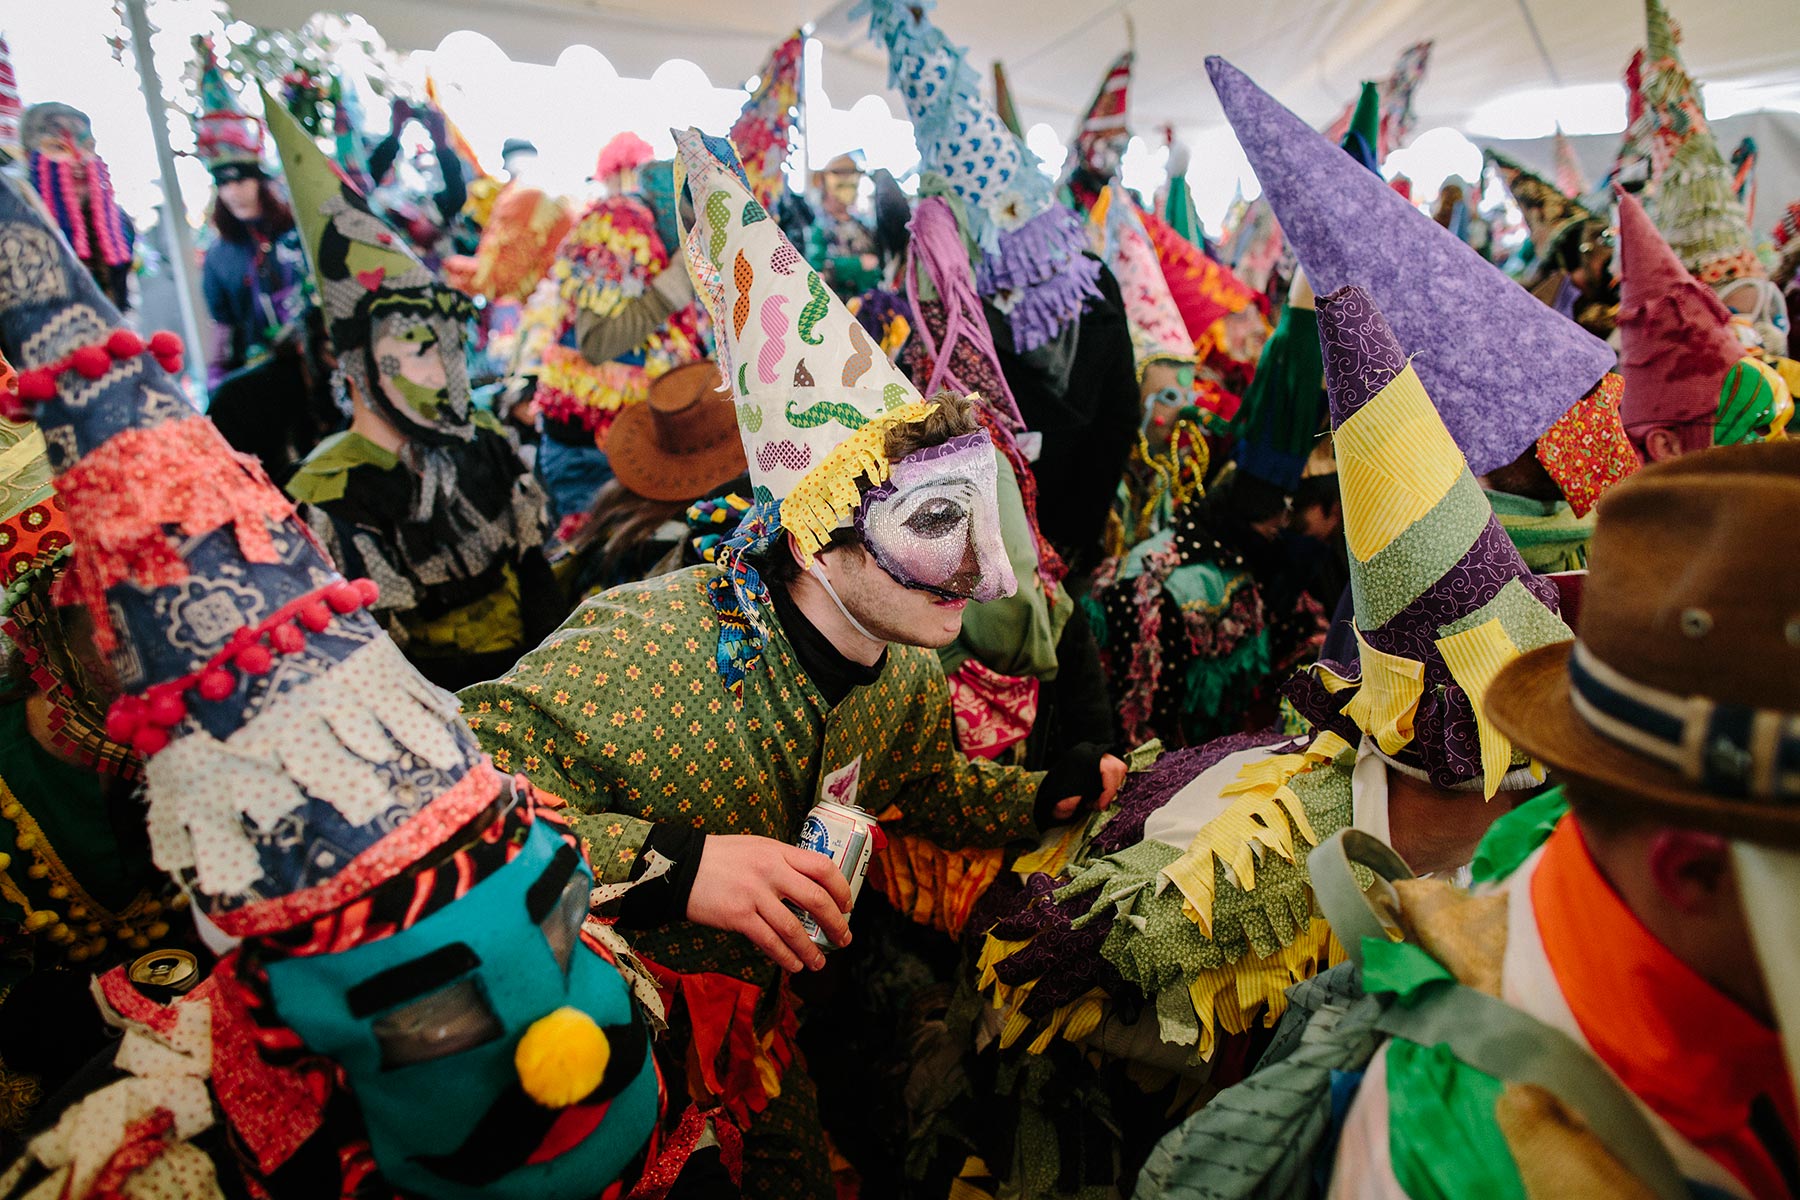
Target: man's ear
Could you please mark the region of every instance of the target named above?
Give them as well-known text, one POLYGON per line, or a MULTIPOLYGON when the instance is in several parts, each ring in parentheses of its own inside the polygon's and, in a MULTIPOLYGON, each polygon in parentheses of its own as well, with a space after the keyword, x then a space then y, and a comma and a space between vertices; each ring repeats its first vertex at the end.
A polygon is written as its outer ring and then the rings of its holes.
POLYGON ((1650 838, 1647 855, 1651 880, 1666 902, 1689 916, 1711 916, 1721 904, 1733 903, 1735 891, 1731 876, 1729 842, 1721 836, 1690 830, 1669 828, 1659 831, 1650 838))

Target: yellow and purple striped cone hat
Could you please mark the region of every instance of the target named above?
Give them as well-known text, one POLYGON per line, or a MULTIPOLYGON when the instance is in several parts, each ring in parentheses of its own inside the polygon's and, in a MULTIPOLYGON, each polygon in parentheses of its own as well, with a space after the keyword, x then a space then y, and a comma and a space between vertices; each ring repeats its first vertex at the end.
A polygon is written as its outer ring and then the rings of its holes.
POLYGON ((1319 300, 1318 317, 1348 544, 1359 662, 1322 662, 1301 680, 1293 698, 1313 723, 1352 741, 1367 734, 1387 760, 1444 788, 1480 788, 1485 795, 1526 780, 1513 774, 1532 765, 1481 713, 1482 695, 1502 666, 1525 651, 1574 636, 1559 616, 1555 585, 1531 573, 1495 517, 1484 493, 1385 319, 1362 289, 1350 285, 1319 300))

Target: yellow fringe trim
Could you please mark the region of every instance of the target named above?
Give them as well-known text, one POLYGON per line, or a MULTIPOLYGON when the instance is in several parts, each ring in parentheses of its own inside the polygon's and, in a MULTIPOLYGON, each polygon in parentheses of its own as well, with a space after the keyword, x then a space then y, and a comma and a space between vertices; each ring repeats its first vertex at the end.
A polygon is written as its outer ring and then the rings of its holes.
POLYGON ((1201 1060, 1210 1059, 1217 1047, 1218 1033, 1237 1034, 1247 1033, 1260 1012, 1263 1027, 1273 1027, 1288 1007, 1286 989, 1342 961, 1346 954, 1323 917, 1315 917, 1306 931, 1267 959, 1248 956, 1229 966, 1207 970, 1190 986, 1189 992, 1201 1029, 1197 1052, 1201 1060))
POLYGON ((1483 624, 1436 641, 1452 676, 1468 696, 1476 718, 1483 769, 1484 797, 1491 800, 1512 762, 1515 747, 1512 740, 1489 721, 1483 702, 1488 687, 1504 666, 1520 655, 1519 647, 1509 638, 1499 618, 1491 618, 1483 624))
POLYGON ((1396 754, 1414 739, 1413 723, 1422 694, 1423 663, 1378 651, 1369 646, 1358 630, 1356 636, 1359 644, 1362 678, 1356 695, 1344 708, 1344 715, 1375 740, 1384 754, 1396 754))
POLYGON ((1234 780, 1220 789, 1221 798, 1239 797, 1197 834, 1183 855, 1163 871, 1163 875, 1181 891, 1185 899, 1183 911, 1210 938, 1216 892, 1215 862, 1224 862, 1238 887, 1246 893, 1255 889, 1256 845, 1273 849, 1289 862, 1297 861, 1292 833, 1297 832, 1311 846, 1320 840, 1298 797, 1288 785, 1293 778, 1321 763, 1329 762, 1351 747, 1341 737, 1326 730, 1303 753, 1268 756, 1245 764, 1234 780))
POLYGON ((898 424, 920 422, 938 409, 935 403, 915 401, 881 413, 837 445, 792 487, 782 503, 782 526, 794 539, 807 566, 827 542, 832 532, 844 524, 862 503, 857 480, 865 478, 874 487, 888 480, 892 468, 884 452, 887 431, 898 424))

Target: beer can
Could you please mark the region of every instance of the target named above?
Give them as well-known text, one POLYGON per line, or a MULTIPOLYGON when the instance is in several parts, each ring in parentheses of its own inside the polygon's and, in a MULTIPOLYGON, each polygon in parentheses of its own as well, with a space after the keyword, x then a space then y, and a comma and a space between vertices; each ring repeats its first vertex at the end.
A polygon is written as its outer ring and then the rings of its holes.
MULTIPOLYGON (((815 851, 833 859, 849 885, 853 905, 858 895, 879 836, 879 824, 868 812, 855 806, 822 800, 813 806, 804 820, 797 842, 801 848, 815 851)), ((791 905, 814 944, 828 951, 836 947, 811 914, 791 905)))

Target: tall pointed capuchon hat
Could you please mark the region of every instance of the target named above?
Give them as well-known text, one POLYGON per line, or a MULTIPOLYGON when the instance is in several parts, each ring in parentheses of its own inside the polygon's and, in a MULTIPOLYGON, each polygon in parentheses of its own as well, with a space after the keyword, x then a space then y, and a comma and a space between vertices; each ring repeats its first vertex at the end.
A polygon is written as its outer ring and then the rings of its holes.
POLYGON ((1039 161, 980 94, 980 79, 961 52, 926 16, 929 5, 901 0, 863 0, 851 14, 869 16, 871 35, 888 47, 891 85, 905 97, 924 169, 942 175, 961 202, 971 238, 978 246, 977 289, 1005 313, 1015 348, 1022 352, 1037 348, 1079 317, 1088 298, 1097 297, 1098 262, 1082 254, 1088 241, 1079 217, 1056 200, 1053 183, 1039 169, 1039 161))
POLYGON ((367 400, 408 437, 439 444, 471 441, 476 429, 469 416, 472 399, 460 337, 460 324, 475 315, 470 297, 444 283, 411 249, 406 238, 373 213, 365 199, 287 111, 263 93, 265 112, 280 156, 289 193, 340 370, 362 382, 367 400), (443 361, 446 383, 429 405, 396 405, 374 381, 375 371, 368 347, 378 320, 403 314, 439 324, 437 352, 443 361))
MULTIPOLYGON (((1526 651, 1573 636, 1558 614, 1555 585, 1532 574, 1503 530, 1415 369, 1369 292, 1350 285, 1318 300, 1318 319, 1342 496, 1360 662, 1355 665, 1324 663, 1313 669, 1322 690, 1387 759, 1441 787, 1479 788, 1488 797, 1503 786, 1520 785, 1529 760, 1481 714, 1481 696, 1502 665, 1526 651)), ((1332 714, 1310 713, 1319 727, 1330 727, 1332 714)))
POLYGON ((1135 51, 1127 48, 1110 66, 1074 137, 1072 151, 1075 162, 1099 180, 1110 180, 1118 173, 1123 155, 1130 139, 1129 120, 1129 90, 1135 51))
POLYGON ((1716 445, 1747 440, 1758 427, 1767 427, 1792 400, 1783 377, 1748 351, 1728 310, 1712 289, 1696 280, 1666 242, 1634 196, 1619 193, 1619 230, 1621 371, 1624 377, 1623 416, 1626 431, 1638 442, 1653 427, 1712 423, 1716 445))
POLYGON ((1012 97, 1009 81, 1002 62, 996 58, 992 65, 994 104, 997 115, 1008 130, 1022 140, 1025 134, 1012 97))
POLYGON ((412 252, 405 238, 372 212, 363 196, 284 109, 264 94, 264 104, 271 133, 281 159, 287 185, 334 346, 340 354, 360 345, 367 339, 370 315, 378 308, 408 301, 457 307, 460 294, 442 284, 434 272, 412 252))
POLYGON ((746 555, 765 547, 784 529, 807 558, 823 550, 833 531, 851 522, 861 502, 859 480, 878 485, 887 479, 886 432, 897 424, 921 421, 933 410, 903 373, 893 365, 750 193, 728 143, 690 129, 674 132, 682 176, 694 201, 695 223, 684 239, 684 252, 717 331, 719 368, 732 393, 756 501, 734 537, 721 544, 716 559, 725 571, 712 595, 721 615, 720 671, 735 688, 761 655, 760 619, 768 593, 746 555))
POLYGON ((1206 65, 1223 107, 1310 282, 1321 296, 1353 283, 1367 291, 1401 340, 1417 355, 1417 373, 1475 473, 1486 473, 1513 461, 1609 371, 1614 354, 1605 344, 1539 301, 1264 92, 1227 61, 1213 56, 1206 65))
POLYGON ((799 99, 799 83, 804 44, 803 35, 798 31, 774 47, 759 73, 757 87, 751 92, 729 134, 757 201, 772 212, 786 184, 781 171, 789 150, 789 136, 799 99))
POLYGON ((20 124, 23 108, 12 65, 10 48, 3 34, 0 34, 0 152, 13 159, 23 158, 20 135, 20 124))
POLYGON ((219 65, 210 35, 199 35, 192 40, 199 58, 200 113, 196 119, 196 155, 216 178, 234 170, 260 172, 263 143, 263 123, 246 112, 226 81, 219 65))
POLYGON ((1173 297, 1141 214, 1125 188, 1115 180, 1102 192, 1088 215, 1097 251, 1120 285, 1139 374, 1154 361, 1191 365, 1195 361, 1194 344, 1173 297))
POLYGON ((509 784, 489 763, 458 715, 456 701, 421 678, 367 612, 374 586, 340 577, 281 492, 187 403, 170 371, 178 368, 182 344, 170 333, 144 340, 128 329, 62 240, 9 182, 0 181, 0 230, 14 265, 0 289, 0 349, 20 370, 19 399, 36 412, 76 552, 63 591, 92 615, 96 646, 108 656, 122 693, 106 718, 107 735, 144 755, 150 838, 156 864, 182 880, 202 910, 230 935, 249 936, 285 930, 335 909, 396 875, 443 838, 488 810, 509 784))
POLYGON ((1352 157, 1378 175, 1380 170, 1380 94, 1378 85, 1372 81, 1363 81, 1355 107, 1340 145, 1352 157))
POLYGON ((1689 76, 1679 50, 1679 33, 1661 0, 1645 0, 1647 44, 1627 69, 1628 123, 1620 164, 1647 159, 1649 168, 1648 213, 1680 260, 1700 282, 1709 286, 1740 278, 1765 278, 1767 272, 1757 255, 1744 208, 1737 195, 1734 171, 1724 158, 1706 118, 1698 83, 1689 76))
POLYGON ((1522 163, 1498 151, 1485 148, 1483 157, 1503 182, 1521 210, 1530 236, 1540 255, 1546 254, 1559 233, 1571 222, 1590 218, 1592 214, 1580 201, 1522 163))

